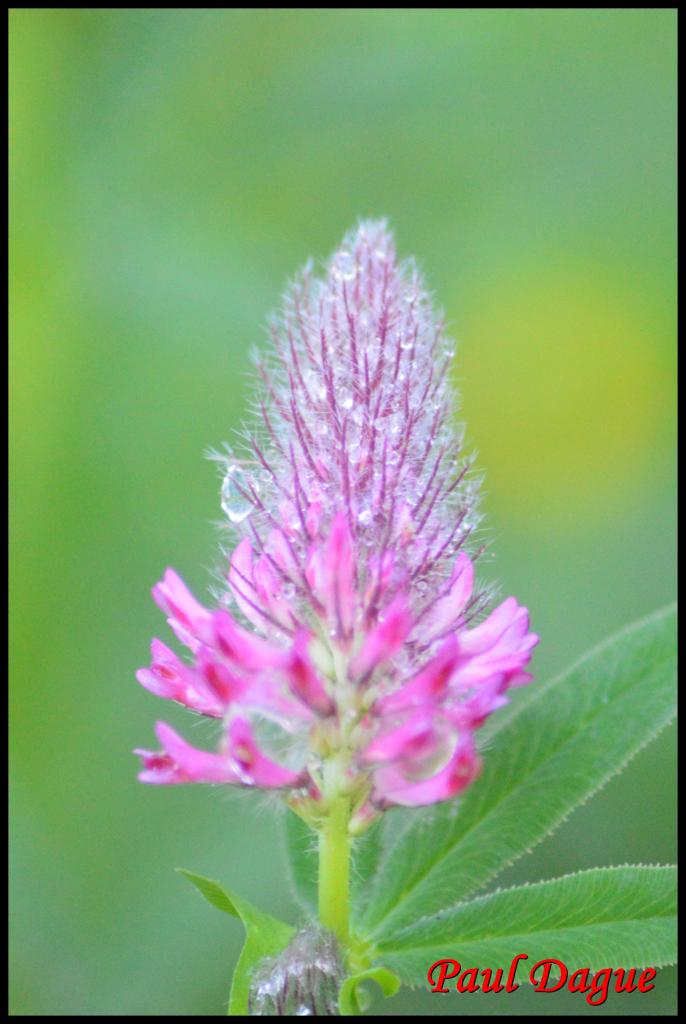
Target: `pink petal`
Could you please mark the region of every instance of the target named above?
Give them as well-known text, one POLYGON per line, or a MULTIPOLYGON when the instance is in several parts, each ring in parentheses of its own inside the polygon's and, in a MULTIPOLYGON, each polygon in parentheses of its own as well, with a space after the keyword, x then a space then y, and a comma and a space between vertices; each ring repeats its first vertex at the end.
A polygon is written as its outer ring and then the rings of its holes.
POLYGON ((224 713, 233 705, 239 705, 244 708, 253 708, 261 711, 271 718, 284 723, 294 723, 310 722, 311 712, 298 701, 290 698, 279 680, 278 673, 270 673, 268 677, 253 674, 241 676, 236 675, 227 665, 213 657, 210 652, 201 652, 198 658, 198 667, 208 688, 224 713))
POLYGON ((405 596, 401 595, 394 600, 386 610, 382 621, 368 633, 359 652, 350 664, 350 677, 356 679, 365 679, 381 663, 393 656, 401 647, 412 625, 412 619, 408 609, 405 596))
POLYGON ((152 588, 152 595, 156 603, 168 616, 169 624, 181 641, 195 651, 205 639, 209 626, 211 613, 199 603, 177 574, 170 568, 165 571, 163 579, 152 588))
POLYGON ((466 788, 478 775, 480 768, 480 760, 476 753, 471 735, 466 733, 458 742, 452 757, 443 769, 429 778, 421 781, 408 781, 396 767, 383 768, 377 772, 375 778, 375 800, 384 804, 398 804, 404 806, 417 806, 430 804, 451 798, 466 788))
POLYGON ((269 534, 267 540, 267 549, 273 558, 276 564, 283 572, 292 577, 299 573, 299 567, 292 550, 283 532, 274 528, 269 534))
POLYGON ((257 709, 280 723, 285 727, 290 728, 306 723, 311 723, 313 719, 312 712, 301 700, 294 699, 278 679, 259 677, 249 680, 246 690, 240 702, 243 707, 257 709))
POLYGON ((345 514, 341 512, 336 515, 332 523, 327 552, 328 585, 337 619, 344 636, 348 636, 353 626, 356 604, 356 596, 354 585, 356 566, 351 534, 345 514))
POLYGON ((300 518, 295 504, 291 501, 284 499, 278 504, 278 514, 279 522, 285 533, 292 538, 296 536, 300 523, 300 518))
POLYGON ((295 618, 288 601, 283 596, 283 583, 280 577, 276 572, 268 556, 263 553, 258 560, 254 569, 254 579, 258 600, 266 610, 271 619, 287 630, 292 630, 295 618))
POLYGON ((308 553, 306 572, 306 577, 315 597, 319 600, 330 617, 336 622, 341 639, 349 638, 353 627, 356 605, 356 595, 354 587, 355 567, 352 539, 345 514, 340 512, 334 517, 328 540, 323 546, 313 545, 308 553))
POLYGON ((526 672, 521 672, 509 678, 508 683, 510 688, 514 688, 526 685, 532 682, 534 677, 532 673, 526 672))
POLYGON ((312 591, 317 599, 324 605, 328 606, 329 597, 325 572, 325 562, 323 550, 320 546, 312 545, 307 552, 305 571, 305 577, 312 591))
POLYGON ((304 630, 300 630, 296 635, 287 668, 287 672, 290 688, 310 708, 322 715, 330 715, 334 709, 334 705, 313 665, 308 652, 309 636, 304 630))
POLYGON ((319 500, 309 503, 305 519, 305 523, 307 531, 310 537, 314 539, 317 535, 321 524, 322 514, 322 504, 319 500))
POLYGON ((258 596, 256 590, 253 572, 252 546, 249 538, 245 537, 236 547, 231 558, 228 576, 229 583, 238 606, 245 616, 260 632, 264 632, 267 625, 267 620, 265 616, 260 610, 258 596))
POLYGON ((457 704, 444 707, 443 711, 457 727, 461 729, 468 728, 473 730, 481 727, 489 716, 495 711, 509 703, 509 699, 505 694, 507 687, 507 680, 503 675, 497 674, 490 678, 481 680, 478 688, 471 696, 457 704))
POLYGON ((403 547, 411 541, 415 534, 416 526, 412 516, 411 507, 408 502, 404 502, 400 505, 396 520, 396 524, 394 534, 394 539, 399 546, 403 547))
POLYGON ((151 644, 152 662, 150 669, 144 668, 137 672, 137 678, 141 685, 157 696, 176 701, 202 714, 215 717, 222 716, 222 707, 204 685, 202 680, 194 670, 187 666, 167 647, 159 639, 154 639, 151 644))
POLYGON ((298 785, 303 781, 303 775, 281 766, 272 761, 260 751, 255 742, 250 725, 245 719, 235 717, 230 724, 227 731, 229 756, 242 780, 247 784, 270 788, 298 785))
POLYGON ((238 774, 234 766, 230 764, 224 756, 200 750, 187 743, 177 732, 165 723, 159 721, 156 726, 156 732, 162 747, 172 759, 180 772, 187 777, 187 781, 221 783, 238 781, 238 774))
POLYGON ((414 763, 435 756, 445 740, 445 729, 441 729, 432 715, 413 716, 401 726, 386 731, 375 737, 363 752, 361 756, 364 761, 371 763, 380 763, 400 760, 414 763))
POLYGON ((223 663, 213 656, 212 652, 206 650, 199 653, 197 662, 198 668, 207 686, 224 712, 230 705, 244 696, 247 686, 246 681, 236 675, 223 663))
POLYGON ((187 743, 169 726, 162 722, 157 722, 156 732, 162 747, 160 752, 138 752, 143 759, 144 771, 139 774, 140 781, 156 784, 204 783, 235 783, 241 780, 235 767, 225 757, 196 749, 187 743))
POLYGON ((514 629, 515 635, 524 636, 528 623, 528 614, 526 609, 518 605, 515 597, 509 597, 493 610, 487 618, 476 627, 463 631, 460 635, 460 649, 463 654, 471 656, 482 654, 486 651, 491 649, 514 629))
POLYGON ((446 693, 458 660, 458 648, 456 638, 452 636, 446 639, 437 653, 420 672, 397 690, 376 701, 375 710, 384 715, 438 701, 442 699, 446 693))
POLYGON ((463 687, 476 684, 483 679, 498 673, 504 676, 504 685, 520 685, 528 680, 528 674, 522 672, 530 660, 532 651, 538 642, 538 636, 527 632, 529 620, 527 609, 518 605, 514 598, 508 598, 492 612, 486 620, 473 629, 460 632, 458 638, 462 664, 453 681, 455 687, 463 687))
POLYGON ((436 601, 418 622, 416 631, 423 643, 428 643, 433 639, 442 635, 449 629, 457 626, 460 617, 472 593, 474 581, 474 571, 472 563, 466 553, 462 552, 457 557, 447 593, 436 601))
POLYGON ((262 639, 255 636, 238 625, 225 609, 219 609, 212 614, 212 622, 214 638, 218 649, 226 658, 245 671, 250 672, 258 672, 264 669, 284 666, 287 659, 286 652, 262 639))
POLYGON ((263 634, 276 624, 288 630, 292 629, 294 619, 288 603, 282 596, 282 580, 274 569, 270 558, 264 551, 254 564, 251 541, 244 537, 233 553, 228 577, 239 608, 252 624, 263 634))
POLYGON ((141 759, 143 769, 138 775, 138 780, 144 783, 157 785, 182 783, 186 780, 181 777, 171 757, 163 751, 151 751, 141 748, 137 748, 132 752, 141 759))
POLYGON ((387 551, 381 556, 372 556, 369 563, 368 577, 369 581, 364 598, 365 604, 372 602, 377 603, 382 599, 391 581, 395 562, 394 551, 387 551))

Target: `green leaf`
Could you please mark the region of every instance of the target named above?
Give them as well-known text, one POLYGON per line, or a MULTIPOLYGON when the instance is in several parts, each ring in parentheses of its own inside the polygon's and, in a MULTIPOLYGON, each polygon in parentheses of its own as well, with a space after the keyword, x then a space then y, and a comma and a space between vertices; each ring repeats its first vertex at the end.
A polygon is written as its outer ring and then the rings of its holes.
POLYGON ((305 912, 311 917, 316 915, 318 902, 318 837, 316 832, 311 828, 294 812, 287 809, 285 815, 283 833, 292 890, 298 902, 305 912))
POLYGON ((389 834, 389 826, 393 824, 388 815, 382 815, 364 834, 353 841, 351 880, 351 921, 353 929, 366 910, 370 888, 374 883, 389 834))
POLYGON ((189 880, 200 892, 209 903, 216 908, 235 917, 241 917, 234 903, 220 883, 185 869, 180 868, 176 870, 189 880))
POLYGON ((400 979, 388 969, 383 967, 376 967, 364 971, 347 978, 341 987, 339 998, 339 1007, 341 1015, 346 1016, 363 1014, 370 1004, 370 998, 361 986, 365 981, 374 981, 380 988, 385 997, 394 996, 400 987, 400 979))
POLYGON ((246 933, 246 939, 234 972, 228 1011, 229 1015, 248 1015, 248 997, 252 970, 262 959, 279 954, 286 948, 294 934, 294 928, 261 911, 233 893, 227 892, 221 884, 184 869, 178 869, 201 893, 213 906, 242 920, 246 933))
POLYGON ((564 674, 543 686, 534 682, 529 700, 491 729, 482 775, 459 802, 446 803, 418 814, 380 866, 377 886, 371 891, 362 931, 376 941, 470 895, 557 827, 574 808, 590 797, 673 718, 675 711, 675 662, 676 656, 675 607, 670 607, 622 631, 586 655, 564 674))
POLYGON ((584 966, 595 972, 601 968, 660 967, 676 962, 676 868, 630 866, 590 870, 550 881, 514 888, 478 898, 421 921, 378 944, 379 959, 399 974, 403 981, 413 985, 426 985, 428 968, 439 959, 457 959, 463 967, 506 971, 515 955, 525 953, 529 956, 516 980, 528 979, 528 972, 537 961, 550 958, 560 959, 571 972, 584 966))

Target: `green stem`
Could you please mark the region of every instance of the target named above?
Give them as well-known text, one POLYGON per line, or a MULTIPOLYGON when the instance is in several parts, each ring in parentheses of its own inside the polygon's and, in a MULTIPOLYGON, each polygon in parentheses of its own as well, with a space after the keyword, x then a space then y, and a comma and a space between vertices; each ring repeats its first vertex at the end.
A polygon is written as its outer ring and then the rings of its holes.
POLYGON ((319 836, 319 916, 322 925, 332 931, 338 938, 345 949, 349 944, 349 893, 351 841, 348 830, 350 814, 350 801, 348 797, 339 797, 331 802, 329 814, 322 824, 319 836))

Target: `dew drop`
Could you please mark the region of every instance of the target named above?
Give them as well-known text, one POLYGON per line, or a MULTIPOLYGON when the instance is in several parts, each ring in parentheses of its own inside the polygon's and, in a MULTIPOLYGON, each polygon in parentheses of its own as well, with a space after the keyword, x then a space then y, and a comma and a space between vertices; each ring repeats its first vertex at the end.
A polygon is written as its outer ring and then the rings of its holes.
POLYGON ((321 376, 313 371, 308 371, 304 376, 304 382, 310 393, 312 393, 318 400, 323 401, 326 397, 326 388, 321 376))
POLYGON ((249 492, 249 481, 242 469, 237 464, 230 464, 228 468, 221 487, 221 507, 231 522, 237 524, 245 520, 253 510, 253 505, 245 495, 249 492))
POLYGON ((341 251, 336 256, 333 262, 332 269, 333 276, 342 281, 351 281, 357 276, 357 264, 352 254, 346 251, 341 251))

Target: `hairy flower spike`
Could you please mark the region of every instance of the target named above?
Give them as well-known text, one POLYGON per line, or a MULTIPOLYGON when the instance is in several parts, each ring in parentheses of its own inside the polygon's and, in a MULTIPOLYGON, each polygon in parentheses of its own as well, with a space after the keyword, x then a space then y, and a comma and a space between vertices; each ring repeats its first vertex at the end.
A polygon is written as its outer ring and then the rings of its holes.
POLYGON ((209 753, 192 748, 165 724, 158 724, 159 752, 142 751, 142 781, 157 783, 208 782, 275 789, 318 828, 344 799, 352 832, 363 830, 382 810, 394 805, 416 806, 453 798, 474 780, 480 767, 475 731, 508 699, 507 691, 532 679, 526 669, 538 636, 529 632, 528 612, 510 597, 479 621, 488 597, 475 584, 471 538, 476 523, 476 490, 452 420, 448 374, 453 351, 413 262, 397 263, 392 237, 383 223, 362 223, 342 242, 319 279, 308 265, 287 293, 280 315, 271 323, 272 350, 258 365, 262 386, 259 429, 249 432, 240 458, 224 457, 221 501, 234 541, 224 572, 226 592, 218 610, 203 608, 171 569, 152 592, 179 640, 191 651, 192 664, 184 663, 158 640, 153 642, 152 665, 137 676, 145 688, 223 722, 219 752, 209 753))
POLYGON ((342 959, 334 937, 322 929, 315 927, 299 931, 280 955, 262 960, 253 971, 248 998, 249 1015, 287 1016, 292 1015, 339 1016, 338 993, 345 974, 342 959))

